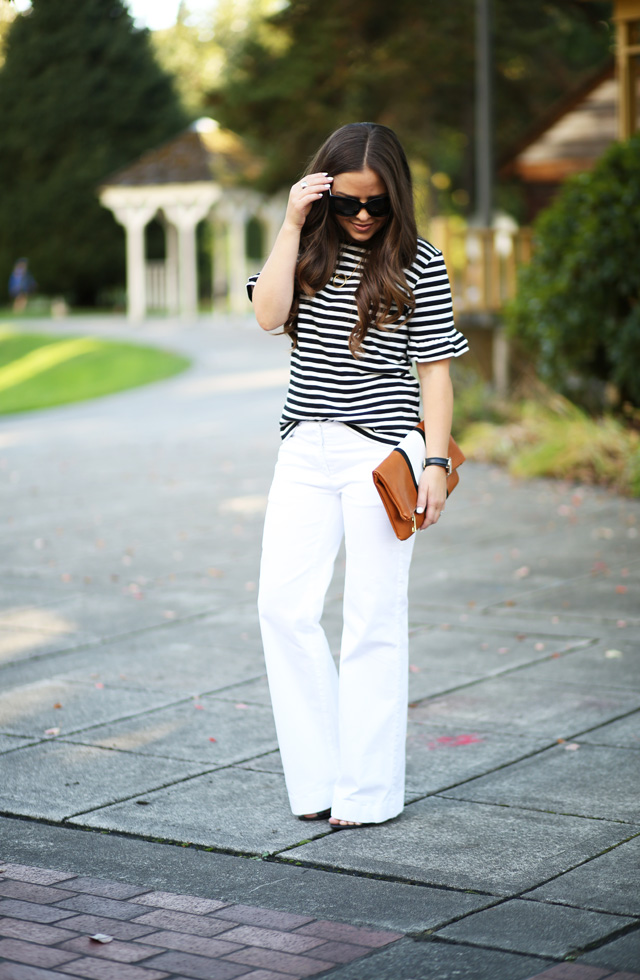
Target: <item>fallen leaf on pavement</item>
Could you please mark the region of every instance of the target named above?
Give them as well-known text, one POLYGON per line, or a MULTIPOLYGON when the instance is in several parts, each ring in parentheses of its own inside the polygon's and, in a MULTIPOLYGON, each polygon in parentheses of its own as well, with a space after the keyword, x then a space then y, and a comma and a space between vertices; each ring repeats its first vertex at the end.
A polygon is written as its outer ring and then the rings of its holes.
POLYGON ((613 529, 606 527, 600 527, 591 531, 592 537, 609 540, 609 539, 613 538, 614 534, 613 529))

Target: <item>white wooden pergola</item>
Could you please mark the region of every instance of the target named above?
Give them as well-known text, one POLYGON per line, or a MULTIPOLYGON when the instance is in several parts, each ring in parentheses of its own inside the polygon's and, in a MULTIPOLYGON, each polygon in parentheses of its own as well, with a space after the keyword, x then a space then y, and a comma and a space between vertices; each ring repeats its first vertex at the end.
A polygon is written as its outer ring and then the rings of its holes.
POLYGON ((267 199, 247 186, 257 175, 260 166, 248 153, 239 137, 220 128, 213 119, 201 119, 173 140, 145 154, 136 162, 113 175, 99 190, 101 204, 110 210, 126 231, 127 305, 129 320, 140 321, 145 317, 153 293, 153 305, 189 317, 198 310, 196 227, 205 218, 213 224, 214 256, 214 292, 223 296, 224 307, 231 312, 244 312, 247 308, 246 281, 249 271, 246 250, 246 226, 250 218, 256 218, 263 227, 267 255, 273 243, 283 214, 283 202, 278 199, 267 199), (163 262, 148 263, 145 250, 145 228, 156 217, 165 228, 166 257, 163 262))

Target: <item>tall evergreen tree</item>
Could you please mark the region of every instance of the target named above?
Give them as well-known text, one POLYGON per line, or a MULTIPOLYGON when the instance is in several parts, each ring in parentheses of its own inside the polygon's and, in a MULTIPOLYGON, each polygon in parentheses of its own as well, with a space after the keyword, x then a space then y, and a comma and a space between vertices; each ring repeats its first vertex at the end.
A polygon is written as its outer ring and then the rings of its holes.
POLYGON ((40 289, 47 294, 62 293, 77 304, 92 304, 101 290, 124 281, 124 236, 111 214, 99 205, 97 186, 115 170, 179 131, 187 122, 169 76, 156 64, 147 30, 137 30, 122 0, 32 0, 32 9, 16 17, 7 37, 5 62, 0 73, 0 295, 4 294, 11 266, 19 256, 27 256, 40 289))

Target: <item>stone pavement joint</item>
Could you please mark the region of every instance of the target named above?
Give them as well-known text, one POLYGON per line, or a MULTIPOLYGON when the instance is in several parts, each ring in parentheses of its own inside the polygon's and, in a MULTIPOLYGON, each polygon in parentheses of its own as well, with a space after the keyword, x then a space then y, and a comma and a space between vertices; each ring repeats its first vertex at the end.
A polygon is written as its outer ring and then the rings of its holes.
POLYGON ((364 928, 268 909, 154 890, 146 891, 117 881, 60 874, 33 867, 7 864, 0 866, 0 980, 27 980, 53 980, 66 974, 94 980, 163 980, 170 977, 189 977, 198 980, 233 980, 237 978, 301 980, 363 957, 402 938, 402 933, 364 928), (64 916, 65 927, 43 925, 37 918, 37 909, 45 909, 45 917, 64 916), (104 944, 90 938, 99 932, 112 938, 104 944), (74 911, 94 913, 90 915, 73 915, 74 911), (156 929, 170 924, 171 929, 156 929))

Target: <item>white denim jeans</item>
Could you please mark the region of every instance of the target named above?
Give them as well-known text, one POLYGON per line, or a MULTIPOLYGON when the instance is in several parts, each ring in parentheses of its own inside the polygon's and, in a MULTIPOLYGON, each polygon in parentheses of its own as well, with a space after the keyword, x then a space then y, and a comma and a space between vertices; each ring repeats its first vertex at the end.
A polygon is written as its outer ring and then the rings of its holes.
POLYGON ((312 813, 332 807, 333 817, 357 822, 381 822, 399 814, 403 808, 408 684, 407 585, 414 538, 401 542, 395 536, 373 483, 372 470, 390 450, 339 422, 307 422, 299 424, 280 447, 265 520, 258 606, 266 663, 277 733, 292 811, 297 814, 312 813), (320 620, 336 557, 343 535, 347 549, 339 675, 335 665, 320 620))

